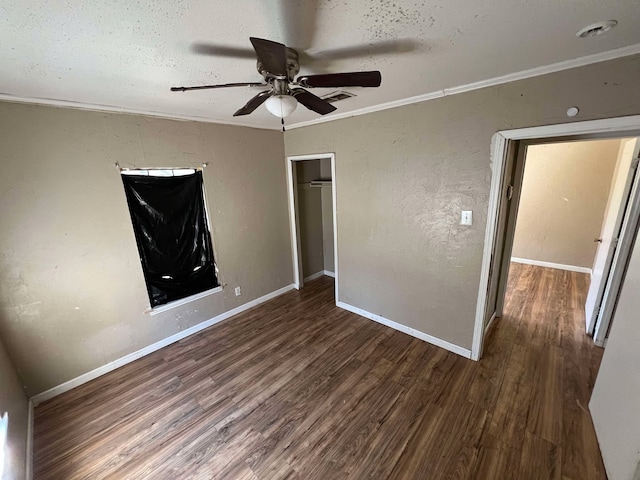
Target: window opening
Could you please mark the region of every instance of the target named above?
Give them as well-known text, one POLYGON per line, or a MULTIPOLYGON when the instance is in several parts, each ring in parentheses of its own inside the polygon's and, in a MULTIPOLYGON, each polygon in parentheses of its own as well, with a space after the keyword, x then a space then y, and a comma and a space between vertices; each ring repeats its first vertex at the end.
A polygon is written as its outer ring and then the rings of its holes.
POLYGON ((152 308, 191 296, 219 286, 205 202, 202 171, 198 169, 122 169, 121 174, 150 302, 152 308))
POLYGON ((6 442, 8 427, 8 414, 6 411, 0 418, 0 478, 3 478, 4 466, 6 459, 6 442))

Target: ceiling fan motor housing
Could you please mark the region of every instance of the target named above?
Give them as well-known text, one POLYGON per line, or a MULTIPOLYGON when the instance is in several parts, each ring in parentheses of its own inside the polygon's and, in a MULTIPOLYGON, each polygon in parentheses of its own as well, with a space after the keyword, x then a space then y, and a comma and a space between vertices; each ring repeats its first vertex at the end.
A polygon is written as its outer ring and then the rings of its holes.
MULTIPOLYGON (((288 47, 286 47, 287 65, 287 82, 293 82, 300 69, 299 58, 298 54, 296 50, 288 47)), ((276 76, 267 71, 267 70, 259 59, 257 61, 257 70, 265 79, 267 81, 272 78, 279 78, 276 76)))
POLYGON ((172 87, 171 91, 180 91, 200 89, 221 88, 236 86, 253 86, 268 87, 249 100, 247 104, 234 113, 234 117, 250 114, 267 101, 267 109, 275 115, 283 118, 294 110, 298 103, 315 112, 324 115, 336 110, 335 106, 305 89, 318 87, 322 88, 351 87, 378 87, 381 83, 381 75, 379 71, 354 72, 329 74, 308 75, 295 79, 300 69, 298 52, 294 49, 280 43, 255 37, 250 37, 250 41, 256 53, 257 60, 257 69, 267 84, 251 83, 245 82, 241 83, 210 85, 195 87, 172 87))

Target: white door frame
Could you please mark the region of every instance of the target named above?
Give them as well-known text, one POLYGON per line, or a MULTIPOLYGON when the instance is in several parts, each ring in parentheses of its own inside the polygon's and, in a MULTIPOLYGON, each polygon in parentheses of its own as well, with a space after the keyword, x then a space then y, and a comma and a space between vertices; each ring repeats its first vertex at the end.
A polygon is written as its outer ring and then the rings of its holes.
POLYGON ((481 357, 485 334, 485 311, 488 299, 487 293, 491 261, 496 235, 497 219, 502 191, 502 178, 506 163, 511 160, 507 155, 507 146, 510 141, 549 139, 557 137, 588 136, 593 135, 601 138, 614 135, 622 137, 628 132, 640 130, 640 115, 623 117, 525 128, 498 132, 492 137, 490 162, 492 173, 485 238, 474 329, 471 358, 478 361, 481 357))
MULTIPOLYGON (((607 335, 617 302, 626 269, 632 251, 640 215, 640 178, 636 165, 636 170, 631 189, 628 195, 623 201, 628 200, 618 242, 612 262, 611 272, 606 280, 605 288, 600 306, 600 311, 596 318, 593 334, 594 343, 600 347, 604 347, 607 335), (624 268, 615 268, 622 263, 624 264, 624 268)), ((634 155, 633 163, 637 161, 634 155)))
POLYGON ((294 285, 296 289, 301 289, 304 284, 302 265, 302 259, 300 253, 300 232, 297 192, 297 180, 294 169, 295 165, 294 162, 307 160, 330 159, 331 163, 332 187, 332 204, 333 226, 334 256, 335 288, 335 296, 336 304, 338 301, 338 252, 337 229, 337 203, 335 153, 319 153, 313 154, 287 156, 286 163, 288 200, 290 224, 290 233, 292 253, 294 285))

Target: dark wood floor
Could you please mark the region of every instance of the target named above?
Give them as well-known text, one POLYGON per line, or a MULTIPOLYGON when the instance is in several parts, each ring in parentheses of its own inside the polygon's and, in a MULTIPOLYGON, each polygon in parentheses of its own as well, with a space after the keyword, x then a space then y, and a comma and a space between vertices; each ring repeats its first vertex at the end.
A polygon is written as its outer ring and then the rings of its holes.
POLYGON ((36 479, 333 479, 534 479, 585 480, 606 478, 587 406, 602 353, 584 334, 583 304, 588 280, 583 274, 513 264, 505 315, 491 332, 483 359, 478 364, 333 306, 333 281, 327 278, 308 283, 302 292, 291 292, 157 352, 36 407, 34 466, 36 479))

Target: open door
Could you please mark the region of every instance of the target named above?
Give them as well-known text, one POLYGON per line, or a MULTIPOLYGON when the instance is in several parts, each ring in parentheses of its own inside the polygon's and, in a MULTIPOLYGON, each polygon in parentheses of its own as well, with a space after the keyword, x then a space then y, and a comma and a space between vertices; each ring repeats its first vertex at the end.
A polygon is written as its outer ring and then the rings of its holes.
MULTIPOLYGON (((617 241, 611 268, 608 276, 603 297, 597 318, 593 337, 596 345, 604 346, 609 332, 626 272, 637 233, 640 220, 640 173, 638 169, 638 163, 640 159, 634 156, 632 164, 633 174, 633 180, 631 190, 626 206, 618 243, 617 241)), ((638 155, 638 144, 634 153, 638 155)))
POLYGON ((640 148, 640 143, 636 138, 622 141, 604 218, 602 231, 599 238, 593 240, 598 242, 598 247, 595 255, 591 281, 585 305, 586 333, 594 336, 596 326, 603 311, 603 300, 608 281, 617 264, 616 252, 620 244, 621 235, 625 218, 625 213, 629 212, 628 205, 636 173, 638 152, 640 148))
POLYGON ((513 240, 513 231, 510 236, 507 225, 514 221, 517 210, 517 198, 513 199, 513 194, 516 189, 519 177, 521 181, 526 150, 526 144, 512 141, 507 144, 506 158, 511 159, 517 155, 517 161, 506 161, 501 186, 501 196, 499 202, 496 231, 489 272, 486 309, 484 313, 484 323, 485 329, 493 319, 502 315, 509 265, 509 261, 505 261, 505 258, 510 258, 513 240))

